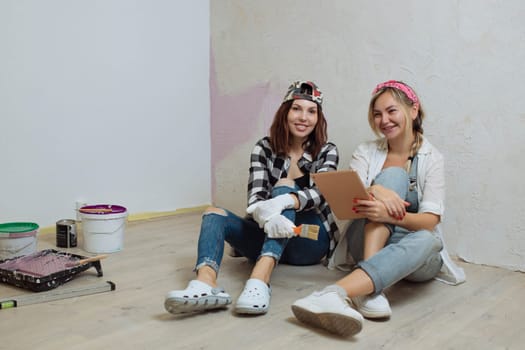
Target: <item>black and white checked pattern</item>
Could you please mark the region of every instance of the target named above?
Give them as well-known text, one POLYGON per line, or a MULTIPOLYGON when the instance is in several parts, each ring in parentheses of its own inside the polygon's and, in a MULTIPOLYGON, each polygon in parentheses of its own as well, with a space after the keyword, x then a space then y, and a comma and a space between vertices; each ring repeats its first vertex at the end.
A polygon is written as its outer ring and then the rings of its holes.
MULTIPOLYGON (((279 179, 287 177, 288 170, 290 167, 290 159, 275 154, 271 148, 268 136, 264 137, 256 143, 251 153, 248 186, 248 206, 259 201, 271 198, 272 189, 279 179)), ((338 237, 338 228, 331 210, 310 177, 309 186, 297 192, 300 204, 298 211, 311 210, 317 210, 322 218, 324 225, 330 236, 330 249, 328 255, 330 257, 336 245, 335 237, 338 237)), ((339 158, 337 147, 332 143, 328 142, 322 148, 315 161, 308 152, 305 152, 299 161, 298 166, 304 174, 338 170, 337 169, 339 158)))

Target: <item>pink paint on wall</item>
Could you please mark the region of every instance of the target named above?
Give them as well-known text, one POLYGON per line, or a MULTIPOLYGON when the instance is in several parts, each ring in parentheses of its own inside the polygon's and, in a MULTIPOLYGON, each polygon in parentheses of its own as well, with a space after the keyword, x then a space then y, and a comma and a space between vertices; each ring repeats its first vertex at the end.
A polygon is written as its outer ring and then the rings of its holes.
MULTIPOLYGON (((264 124, 269 126, 276 110, 279 97, 271 93, 269 83, 260 83, 250 88, 235 94, 227 95, 220 92, 218 87, 217 76, 215 68, 213 50, 210 53, 210 86, 211 108, 211 120, 210 124, 211 134, 211 172, 212 201, 215 197, 216 185, 216 168, 217 164, 233 151, 237 145, 242 144, 250 140, 257 140, 265 135, 255 135, 261 132, 255 127, 260 124, 258 119, 264 114, 264 124), (272 103, 271 109, 265 105, 272 103), (271 110, 270 114, 261 112, 271 110)), ((246 162, 238 165, 246 166, 246 162)), ((250 154, 246 154, 247 161, 250 154)))

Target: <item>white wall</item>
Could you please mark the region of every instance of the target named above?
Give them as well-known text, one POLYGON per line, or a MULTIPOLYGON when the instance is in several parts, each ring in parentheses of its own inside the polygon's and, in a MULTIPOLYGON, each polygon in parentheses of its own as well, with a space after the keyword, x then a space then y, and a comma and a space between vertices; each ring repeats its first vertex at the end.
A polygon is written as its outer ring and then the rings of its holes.
MULTIPOLYGON (((519 0, 497 1, 428 1, 406 0, 388 2, 335 0, 331 1, 304 0, 300 2, 289 0, 248 1, 230 0, 211 3, 212 60, 217 83, 211 93, 232 105, 237 105, 249 121, 243 129, 235 128, 212 143, 212 148, 225 146, 227 140, 235 139, 236 143, 216 164, 214 201, 242 213, 245 209, 248 156, 255 141, 264 135, 289 82, 298 79, 310 79, 316 81, 325 94, 325 110, 328 120, 330 137, 339 147, 342 156, 340 167, 345 169, 357 144, 372 137, 366 119, 368 101, 374 85, 387 79, 401 79, 412 85, 420 95, 429 117, 424 123, 426 136, 445 154, 447 170, 447 209, 444 220, 446 242, 450 251, 468 261, 525 271, 525 187, 522 183, 525 123, 523 88, 525 73, 525 5, 519 0)), ((212 105, 212 118, 217 117, 212 105)), ((222 122, 227 123, 227 113, 222 122)))
POLYGON ((81 1, 59 0, 0 0, 0 222, 23 220, 36 222, 43 226, 51 226, 60 218, 75 218, 75 202, 122 204, 132 213, 167 211, 202 205, 210 202, 209 83, 209 5, 208 1, 130 0, 89 0, 81 1))

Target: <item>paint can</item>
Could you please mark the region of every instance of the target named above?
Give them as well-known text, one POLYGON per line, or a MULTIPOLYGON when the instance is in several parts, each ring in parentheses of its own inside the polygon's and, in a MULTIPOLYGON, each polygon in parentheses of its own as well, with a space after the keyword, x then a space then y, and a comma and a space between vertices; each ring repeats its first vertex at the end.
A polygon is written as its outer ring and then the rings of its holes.
POLYGON ((28 255, 37 251, 37 234, 39 229, 39 225, 31 222, 11 222, 9 223, 4 223, 0 224, 0 260, 9 259, 16 257, 28 255))
POLYGON ((77 246, 77 238, 76 221, 71 219, 63 219, 56 222, 56 243, 57 247, 68 248, 77 246))
POLYGON ((127 209, 123 206, 111 204, 97 204, 85 206, 79 209, 82 224, 83 250, 92 253, 111 253, 123 250, 124 235, 128 214, 127 209))

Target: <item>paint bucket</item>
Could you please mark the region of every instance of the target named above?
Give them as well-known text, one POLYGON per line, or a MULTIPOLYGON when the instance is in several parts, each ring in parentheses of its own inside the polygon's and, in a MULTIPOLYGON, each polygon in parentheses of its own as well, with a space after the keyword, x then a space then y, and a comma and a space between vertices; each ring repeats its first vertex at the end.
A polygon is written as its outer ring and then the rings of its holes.
POLYGON ((8 259, 20 256, 24 256, 36 252, 37 246, 37 233, 39 228, 38 224, 30 222, 12 222, 10 223, 4 223, 0 224, 0 260, 8 259))
POLYGON ((123 249, 124 233, 128 214, 126 208, 118 205, 99 204, 86 206, 79 209, 79 212, 82 223, 83 245, 83 249, 88 252, 95 253, 110 253, 119 251, 123 249))

